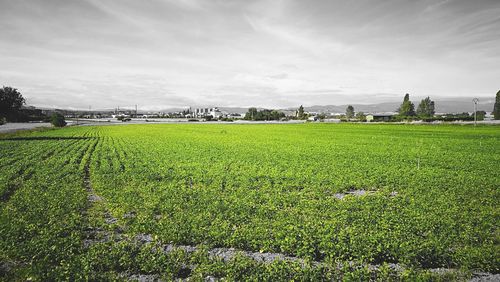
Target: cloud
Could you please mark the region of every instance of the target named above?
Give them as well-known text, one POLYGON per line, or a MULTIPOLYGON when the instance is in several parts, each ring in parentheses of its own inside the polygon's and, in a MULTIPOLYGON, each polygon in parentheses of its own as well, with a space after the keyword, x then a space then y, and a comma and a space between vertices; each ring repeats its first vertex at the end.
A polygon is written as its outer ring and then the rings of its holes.
POLYGON ((425 8, 424 12, 427 12, 432 11, 442 6, 452 2, 454 0, 443 0, 436 3, 434 3, 430 5, 425 8))
POLYGON ((279 73, 281 74, 269 75, 268 78, 275 79, 284 79, 288 78, 288 74, 284 73, 279 73))
POLYGON ((272 1, 268 0, 250 1, 155 0, 151 1, 99 1, 95 0, 67 1, 50 0, 44 1, 0 1, 0 66, 0 82, 19 88, 31 104, 56 105, 87 108, 90 103, 95 108, 139 104, 146 108, 211 104, 215 105, 280 107, 300 104, 376 102, 409 92, 420 96, 435 95, 446 96, 493 95, 498 89, 500 49, 496 48, 500 43, 500 2, 491 0, 470 1, 466 0, 440 1, 423 0, 409 1, 339 1, 272 1))

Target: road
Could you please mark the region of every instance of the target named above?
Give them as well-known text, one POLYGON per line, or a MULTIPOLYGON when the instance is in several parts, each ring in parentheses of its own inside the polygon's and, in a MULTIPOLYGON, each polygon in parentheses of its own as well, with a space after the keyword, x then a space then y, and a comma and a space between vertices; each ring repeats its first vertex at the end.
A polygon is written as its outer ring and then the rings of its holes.
POLYGON ((41 127, 51 127, 53 126, 49 123, 42 123, 39 122, 35 123, 7 123, 3 125, 0 125, 0 133, 9 133, 21 130, 27 130, 36 128, 41 127))

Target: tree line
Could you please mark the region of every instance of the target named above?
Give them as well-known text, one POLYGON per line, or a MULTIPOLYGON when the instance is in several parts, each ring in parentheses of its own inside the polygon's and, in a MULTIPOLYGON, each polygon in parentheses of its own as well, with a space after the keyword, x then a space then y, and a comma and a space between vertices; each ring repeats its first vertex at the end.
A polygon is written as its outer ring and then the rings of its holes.
POLYGON ((413 117, 428 118, 434 116, 435 112, 435 102, 430 99, 430 97, 426 97, 426 98, 421 100, 416 111, 414 104, 410 100, 409 95, 407 92, 404 97, 403 102, 398 109, 399 116, 404 117, 413 117))
POLYGON ((280 120, 286 117, 284 113, 280 111, 276 110, 271 110, 267 109, 259 110, 257 108, 253 107, 251 109, 250 107, 244 117, 245 120, 264 121, 276 120, 280 120))
MULTIPOLYGON (((396 111, 398 114, 391 119, 391 121, 414 120, 418 119, 426 121, 440 120, 444 121, 465 120, 474 120, 474 112, 471 116, 469 113, 447 114, 444 116, 435 116, 435 110, 436 104, 429 96, 421 100, 415 110, 415 105, 410 99, 410 94, 406 93, 401 104, 396 111)), ((287 117, 283 112, 276 110, 271 110, 267 109, 259 110, 255 107, 249 108, 244 118, 246 120, 262 121, 269 120, 280 120, 286 118, 304 120, 308 119, 310 117, 309 113, 305 112, 304 108, 301 104, 295 112, 295 116, 291 116, 287 117)), ((346 109, 345 115, 340 117, 343 121, 355 120, 363 122, 367 120, 365 112, 355 112, 353 105, 348 105, 346 109)), ((496 99, 493 111, 494 119, 500 120, 500 89, 496 95, 496 99)), ((482 120, 487 113, 484 111, 477 111, 476 113, 478 120, 482 120)), ((326 118, 326 114, 320 114, 316 116, 320 120, 326 118)))
MULTIPOLYGON (((21 108, 26 104, 26 100, 17 89, 4 86, 0 91, 0 124, 7 122, 15 122, 35 120, 41 120, 50 121, 56 126, 63 126, 67 124, 64 120, 64 116, 59 113, 55 113, 50 117, 43 115, 41 110, 21 108)), ((403 102, 397 110, 398 114, 395 118, 398 120, 419 118, 425 120, 433 120, 435 113, 435 102, 428 97, 421 100, 416 110, 414 105, 410 100, 410 96, 407 92, 404 97, 403 102)), ((261 110, 253 107, 248 109, 244 119, 258 121, 281 120, 287 117, 282 111, 265 109, 261 110)), ((362 112, 355 113, 353 105, 347 105, 345 117, 348 120, 355 118, 360 121, 366 121, 366 115, 362 112)), ((500 89, 496 94, 495 102, 492 114, 495 120, 500 120, 500 89)), ((301 104, 292 118, 303 120, 308 119, 309 114, 304 111, 304 108, 301 104)), ((476 112, 480 120, 487 113, 483 111, 476 112)), ((466 113, 455 115, 459 118, 471 117, 466 113)), ((319 117, 325 118, 324 114, 319 117)))
MULTIPOLYGON (((431 100, 429 96, 421 100, 416 110, 415 109, 415 105, 410 100, 410 95, 406 92, 402 103, 397 110, 398 114, 393 119, 393 121, 404 120, 420 119, 425 121, 438 120, 448 121, 457 120, 473 120, 475 114, 469 115, 469 113, 450 114, 446 114, 446 117, 435 117, 435 102, 431 100)), ((492 113, 495 120, 500 120, 500 89, 496 95, 494 106, 492 113)), ((355 114, 354 107, 351 105, 347 105, 345 117, 346 116, 347 120, 354 118, 355 114)), ((366 119, 363 112, 358 112, 356 115, 356 119, 360 121, 365 121, 366 119)), ((476 111, 477 119, 482 120, 487 113, 484 111, 476 111)))
POLYGON ((26 99, 22 95, 16 88, 8 87, 4 86, 4 87, 0 89, 0 125, 9 122, 19 122, 38 121, 42 121, 51 122, 54 126, 59 127, 65 126, 66 122, 64 116, 59 113, 53 113, 50 117, 43 114, 41 110, 37 109, 22 108, 26 103, 26 99))

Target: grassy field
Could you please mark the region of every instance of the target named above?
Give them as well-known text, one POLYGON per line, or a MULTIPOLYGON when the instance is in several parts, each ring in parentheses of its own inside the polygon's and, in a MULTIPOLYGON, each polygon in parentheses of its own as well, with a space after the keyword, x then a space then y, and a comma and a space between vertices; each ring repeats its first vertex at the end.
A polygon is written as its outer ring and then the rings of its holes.
POLYGON ((0 278, 6 280, 100 280, 154 278, 203 280, 209 278, 233 280, 402 280, 465 279, 476 271, 498 273, 500 264, 500 209, 500 126, 418 125, 308 124, 282 125, 189 124, 87 127, 74 127, 6 135, 0 135, 0 278))

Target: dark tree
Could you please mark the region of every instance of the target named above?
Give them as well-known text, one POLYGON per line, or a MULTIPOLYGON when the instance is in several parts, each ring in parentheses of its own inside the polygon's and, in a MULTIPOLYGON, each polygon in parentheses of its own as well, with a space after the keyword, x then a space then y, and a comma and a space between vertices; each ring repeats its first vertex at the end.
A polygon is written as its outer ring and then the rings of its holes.
POLYGON ((285 117, 285 114, 282 112, 276 110, 272 110, 274 111, 271 111, 271 120, 279 120, 285 117))
POLYGON ((59 113, 53 113, 51 117, 51 122, 53 126, 58 127, 63 127, 67 124, 66 123, 65 119, 63 115, 59 113))
POLYGON ((304 108, 301 104, 300 107, 298 109, 297 114, 297 118, 300 119, 305 119, 306 117, 306 116, 304 112, 304 108))
POLYGON ((404 98, 404 100, 399 109, 398 108, 399 115, 404 116, 415 116, 415 109, 414 105, 409 99, 409 94, 407 93, 404 98))
POLYGON ((244 119, 247 120, 254 120, 258 121, 271 120, 280 120, 280 119, 285 117, 285 113, 275 110, 264 109, 260 111, 259 111, 255 108, 250 108, 246 114, 244 119))
POLYGON ((500 90, 499 90, 496 95, 496 98, 493 111, 494 119, 496 120, 500 120, 500 90))
POLYGON ((347 105, 349 106, 346 109, 346 118, 349 119, 353 118, 355 114, 354 109, 355 108, 351 105, 347 105))
POLYGON ((321 113, 317 115, 317 119, 322 120, 323 120, 327 118, 327 115, 325 113, 321 113))
MULTIPOLYGON (((476 117, 478 121, 480 121, 484 120, 486 113, 486 111, 476 111, 476 117)), ((474 116, 474 112, 473 115, 471 116, 474 116)))
POLYGON ((4 87, 0 91, 0 118, 5 118, 9 121, 15 121, 20 113, 21 107, 25 104, 25 100, 17 89, 10 87, 4 87))
POLYGON ((255 120, 258 111, 257 108, 253 107, 251 109, 250 107, 245 115, 244 119, 247 120, 255 120))
POLYGON ((435 105, 434 101, 431 100, 429 96, 421 101, 417 109, 417 115, 423 117, 432 117, 435 113, 435 105))

